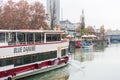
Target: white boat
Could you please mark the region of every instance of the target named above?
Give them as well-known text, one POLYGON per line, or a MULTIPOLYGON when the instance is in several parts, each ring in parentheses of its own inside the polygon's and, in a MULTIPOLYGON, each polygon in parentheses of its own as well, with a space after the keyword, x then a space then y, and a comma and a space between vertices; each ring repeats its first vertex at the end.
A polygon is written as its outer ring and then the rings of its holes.
POLYGON ((81 48, 93 48, 93 43, 89 41, 83 41, 81 44, 81 48))
POLYGON ((93 48, 93 44, 89 44, 91 45, 82 45, 81 48, 93 48))
POLYGON ((62 37, 63 31, 57 30, 0 30, 0 80, 8 80, 17 79, 28 76, 43 72, 51 70, 67 65, 67 64, 69 60, 68 51, 67 52, 69 43, 67 40, 62 40, 62 37))

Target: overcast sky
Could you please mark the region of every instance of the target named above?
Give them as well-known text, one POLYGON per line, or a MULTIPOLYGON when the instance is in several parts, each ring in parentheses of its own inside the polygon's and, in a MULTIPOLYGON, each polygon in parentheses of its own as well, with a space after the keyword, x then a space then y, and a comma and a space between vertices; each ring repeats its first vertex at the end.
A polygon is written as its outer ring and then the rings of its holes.
MULTIPOLYGON (((90 26, 95 26, 95 28, 99 28, 102 25, 104 25, 106 29, 115 29, 113 30, 119 29, 120 31, 120 0, 60 0, 61 4, 60 2, 60 8, 63 9, 63 20, 66 20, 67 19, 74 23, 74 22, 77 23, 75 22, 80 22, 80 17, 82 13, 82 9, 84 9, 85 20, 86 26, 92 25, 90 26)), ((46 0, 38 0, 38 1, 42 2, 45 7, 46 5, 46 0)), ((34 0, 28 0, 31 1, 36 1, 34 0)), ((61 17, 60 19, 62 19, 61 17)))
MULTIPOLYGON (((80 16, 82 12, 82 9, 84 9, 85 21, 87 27, 89 25, 94 26, 97 28, 98 28, 102 25, 104 25, 106 29, 119 29, 120 31, 120 0, 60 0, 61 4, 60 5, 61 9, 63 9, 63 18, 64 20, 67 19, 71 21, 72 22, 79 22, 80 20, 80 16)), ((46 6, 46 2, 45 1, 47 0, 40 0, 44 5, 45 6, 46 6)))

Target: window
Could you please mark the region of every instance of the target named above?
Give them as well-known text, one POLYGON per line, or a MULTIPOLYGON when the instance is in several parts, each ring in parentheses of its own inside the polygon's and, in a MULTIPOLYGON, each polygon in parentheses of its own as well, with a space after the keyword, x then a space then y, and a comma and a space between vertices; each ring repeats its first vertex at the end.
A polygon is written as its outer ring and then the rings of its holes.
POLYGON ((32 62, 31 59, 31 55, 26 55, 22 58, 24 58, 24 64, 27 64, 32 62))
POLYGON ((60 35, 61 34, 47 34, 46 37, 46 41, 60 41, 61 40, 60 37, 61 39, 60 35))
POLYGON ((5 40, 5 33, 0 33, 0 42, 4 42, 5 40))
POLYGON ((57 33, 57 41, 58 41, 62 40, 59 38, 61 38, 59 33, 58 35, 57 33))
POLYGON ((12 65, 13 63, 16 67, 17 66, 25 64, 28 64, 34 62, 46 60, 54 58, 58 57, 57 56, 57 51, 50 51, 52 52, 38 53, 30 55, 26 55, 22 56, 14 57, 4 59, 0 59, 0 67, 3 66, 12 65))
POLYGON ((33 41, 34 37, 33 39, 33 33, 27 33, 27 41, 30 45, 30 43, 33 43, 34 39, 33 41))
POLYGON ((13 63, 13 59, 12 58, 8 58, 7 60, 6 58, 6 65, 12 65, 13 63))
POLYGON ((6 60, 2 59, 0 59, 0 64, 1 68, 2 66, 6 66, 6 60))
POLYGON ((15 57, 13 62, 14 62, 15 67, 16 66, 24 64, 23 63, 23 57, 21 56, 17 57, 15 57))
POLYGON ((38 61, 40 61, 44 60, 43 54, 41 53, 36 54, 38 55, 38 61))
POLYGON ((31 57, 31 62, 35 62, 38 61, 38 55, 37 54, 33 54, 31 57))
POLYGON ((35 33, 35 42, 41 42, 41 33, 35 33))
POLYGON ((25 33, 17 33, 18 40, 20 43, 23 42, 21 43, 25 42, 23 43, 27 42, 25 40, 25 33))
POLYGON ((2 60, 0 58, 0 68, 2 65, 2 60))
POLYGON ((42 53, 43 60, 45 60, 49 59, 49 53, 47 51, 46 53, 42 53))
POLYGON ((8 58, 4 59, 0 59, 0 66, 12 65, 13 63, 13 58, 8 58))
POLYGON ((46 41, 52 41, 51 38, 51 34, 47 34, 46 37, 46 41))
POLYGON ((49 55, 49 59, 54 58, 58 57, 57 56, 57 51, 51 51, 49 55))
POLYGON ((66 55, 66 49, 63 49, 61 55, 64 56, 66 55))

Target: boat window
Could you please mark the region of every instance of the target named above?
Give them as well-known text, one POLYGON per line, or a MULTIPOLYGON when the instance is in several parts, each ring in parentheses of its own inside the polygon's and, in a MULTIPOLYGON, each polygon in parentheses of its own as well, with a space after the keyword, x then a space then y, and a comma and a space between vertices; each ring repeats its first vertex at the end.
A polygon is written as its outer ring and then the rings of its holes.
POLYGON ((50 52, 38 53, 30 55, 26 55, 14 57, 4 59, 0 59, 0 67, 14 64, 16 66, 23 65, 24 64, 28 64, 34 62, 46 60, 54 58, 58 57, 57 56, 57 51, 52 51, 50 52))
POLYGON ((12 65, 13 63, 13 59, 12 58, 8 58, 7 60, 6 58, 6 65, 12 65))
POLYGON ((57 56, 57 51, 52 51, 50 52, 40 53, 38 54, 39 58, 38 56, 38 61, 47 60, 47 59, 56 58, 57 56))
POLYGON ((50 35, 52 36, 52 40, 54 41, 58 41, 57 38, 58 37, 57 34, 52 34, 54 35, 50 35))
POLYGON ((47 34, 46 36, 46 40, 47 42, 52 41, 60 41, 61 39, 60 40, 61 36, 60 34, 47 34))
POLYGON ((0 59, 0 66, 12 65, 13 63, 13 59, 11 58, 7 58, 5 59, 0 59))
POLYGON ((43 42, 44 38, 43 33, 35 33, 35 42, 40 42, 38 43, 43 42))
POLYGON ((62 51, 61 56, 65 56, 66 54, 66 49, 64 49, 61 51, 61 53, 62 51))
POLYGON ((39 53, 37 54, 38 58, 38 61, 40 61, 44 60, 43 53, 39 53))
POLYGON ((52 41, 51 38, 51 34, 47 34, 46 37, 46 41, 52 41))
POLYGON ((0 59, 0 68, 2 65, 2 59, 0 59))
POLYGON ((33 33, 27 33, 27 43, 29 44, 33 44, 34 40, 33 35, 33 33))
POLYGON ((17 41, 21 44, 25 44, 26 40, 25 42, 25 33, 17 33, 17 38, 18 40, 17 41))
POLYGON ((20 57, 15 57, 14 60, 14 65, 16 66, 24 64, 23 63, 23 56, 18 56, 20 57))
POLYGON ((33 54, 31 57, 31 61, 34 62, 38 61, 38 55, 37 54, 33 54))
POLYGON ((16 40, 16 33, 14 32, 12 33, 11 34, 12 42, 14 42, 15 44, 16 40))
POLYGON ((48 53, 46 52, 47 53, 42 53, 42 54, 41 58, 42 56, 42 60, 47 60, 48 58, 48 53))
POLYGON ((6 60, 5 59, 1 59, 0 62, 1 66, 6 66, 6 60))
POLYGON ((50 53, 52 54, 49 54, 49 59, 54 58, 58 57, 57 56, 57 51, 51 51, 50 53))
POLYGON ((31 55, 25 55, 24 58, 24 64, 31 63, 31 55))
POLYGON ((5 42, 5 33, 0 33, 0 42, 5 42))
MULTIPOLYGON (((14 32, 10 33, 7 33, 8 37, 7 40, 10 45, 17 43, 16 42, 16 33, 14 32)), ((7 37, 7 36, 6 35, 6 37, 7 37)))
POLYGON ((61 39, 61 35, 59 34, 55 35, 57 36, 57 41, 60 41, 61 39))

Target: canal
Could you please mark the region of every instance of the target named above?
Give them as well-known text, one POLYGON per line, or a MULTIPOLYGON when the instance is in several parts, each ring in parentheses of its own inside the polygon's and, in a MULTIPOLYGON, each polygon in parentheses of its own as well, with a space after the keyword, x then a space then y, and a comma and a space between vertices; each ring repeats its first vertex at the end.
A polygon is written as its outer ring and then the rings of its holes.
POLYGON ((45 73, 39 74, 25 78, 19 80, 120 80, 120 44, 111 44, 108 46, 98 46, 94 48, 85 48, 81 49, 79 48, 75 49, 75 48, 73 49, 70 55, 70 64, 68 66, 58 69, 50 71, 45 73))

